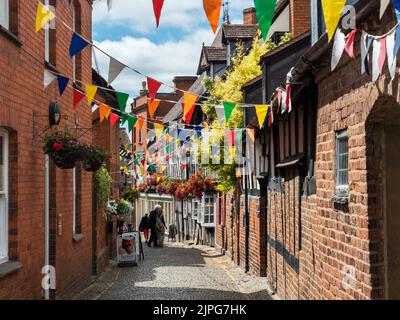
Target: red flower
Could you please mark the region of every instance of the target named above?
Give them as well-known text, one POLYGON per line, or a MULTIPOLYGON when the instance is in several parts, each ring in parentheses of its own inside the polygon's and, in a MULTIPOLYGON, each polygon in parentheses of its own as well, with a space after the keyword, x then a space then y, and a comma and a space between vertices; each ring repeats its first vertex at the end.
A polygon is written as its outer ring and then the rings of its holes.
POLYGON ((54 150, 58 152, 61 151, 62 147, 62 144, 58 143, 54 143, 53 148, 54 150))

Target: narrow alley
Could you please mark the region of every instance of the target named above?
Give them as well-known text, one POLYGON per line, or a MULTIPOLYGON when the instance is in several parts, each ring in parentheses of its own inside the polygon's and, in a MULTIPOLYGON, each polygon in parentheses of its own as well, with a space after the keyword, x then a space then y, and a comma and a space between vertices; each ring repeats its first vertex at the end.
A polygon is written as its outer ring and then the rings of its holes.
POLYGON ((232 265, 229 258, 218 254, 214 249, 203 246, 190 246, 179 243, 167 243, 164 248, 149 248, 145 246, 145 259, 139 263, 138 267, 120 268, 114 265, 90 286, 74 299, 93 300, 207 300, 262 300, 271 299, 269 293, 266 279, 245 274, 238 268, 232 265))

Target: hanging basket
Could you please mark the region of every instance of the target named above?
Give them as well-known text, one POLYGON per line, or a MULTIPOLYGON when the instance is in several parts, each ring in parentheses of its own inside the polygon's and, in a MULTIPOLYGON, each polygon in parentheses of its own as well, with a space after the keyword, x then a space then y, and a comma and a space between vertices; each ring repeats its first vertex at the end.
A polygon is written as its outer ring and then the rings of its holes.
POLYGON ((61 132, 56 132, 44 138, 44 152, 52 158, 57 167, 61 169, 72 169, 79 166, 85 155, 85 147, 72 135, 66 131, 61 132))
POLYGON ((108 153, 100 147, 89 146, 85 146, 85 154, 84 159, 82 162, 83 167, 85 171, 90 172, 95 172, 102 168, 105 163, 109 160, 110 156, 110 154, 108 153))

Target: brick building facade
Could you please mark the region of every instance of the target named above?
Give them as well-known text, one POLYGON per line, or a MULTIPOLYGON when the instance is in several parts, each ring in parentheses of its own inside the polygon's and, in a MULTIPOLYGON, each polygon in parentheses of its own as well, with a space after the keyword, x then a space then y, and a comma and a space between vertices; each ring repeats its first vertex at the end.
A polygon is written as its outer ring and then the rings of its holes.
MULTIPOLYGON (((59 170, 52 161, 48 162, 43 152, 42 133, 48 125, 48 108, 50 102, 56 100, 60 103, 63 115, 68 116, 68 121, 64 116, 59 126, 73 128, 75 115, 72 106, 72 88, 68 87, 64 95, 60 98, 56 81, 43 91, 43 79, 44 67, 72 78, 74 67, 76 78, 86 83, 92 83, 91 50, 87 49, 77 56, 74 66, 68 51, 72 32, 60 23, 45 36, 46 31, 35 32, 36 1, 25 1, 9 0, 8 20, 1 21, 0 32, 0 66, 2 70, 0 77, 0 116, 2 160, 1 224, 0 299, 39 299, 47 295, 51 298, 65 298, 84 287, 90 280, 92 272, 92 174, 77 169, 74 179, 72 170, 59 170), (56 289, 47 294, 42 289, 41 282, 43 277, 42 270, 43 265, 53 265, 56 270, 56 289), (74 195, 76 200, 75 217, 73 217, 74 195), (45 41, 48 41, 48 50, 45 50, 45 41), (76 229, 75 235, 73 231, 74 218, 76 229), (76 189, 75 196, 73 185, 74 180, 76 189)), ((66 1, 48 1, 55 7, 57 18, 72 27, 86 38, 91 39, 91 30, 92 0, 74 0, 70 7, 66 1), (72 26, 74 13, 76 25, 72 26)), ((78 107, 76 116, 79 120, 79 127, 92 128, 92 115, 84 100, 78 107)), ((83 135, 80 140, 91 143, 92 139, 91 131, 85 134, 78 128, 77 132, 83 135)))
MULTIPOLYGON (((397 164, 400 159, 396 146, 399 136, 399 109, 398 72, 392 80, 385 62, 383 75, 374 83, 368 74, 361 74, 360 32, 355 39, 356 60, 350 59, 344 54, 337 68, 331 72, 330 65, 332 46, 320 30, 312 30, 320 35, 311 37, 318 40, 295 61, 293 70, 292 111, 283 115, 277 114, 273 125, 263 130, 256 130, 254 151, 256 159, 262 159, 250 177, 249 200, 246 206, 246 194, 230 202, 231 195, 226 196, 217 228, 217 243, 232 256, 235 262, 251 273, 266 276, 274 292, 283 299, 399 299, 398 264, 400 253, 396 238, 399 222, 397 213, 398 201, 396 195, 399 180, 397 164), (246 233, 249 240, 246 245, 246 233)), ((384 35, 397 24, 395 14, 391 5, 380 21, 378 2, 356 1, 357 26, 374 35, 384 35)), ((265 79, 258 100, 247 103, 268 103, 268 76, 273 76, 267 67, 264 72, 265 79)), ((322 19, 321 14, 312 16, 313 21, 322 19)), ((249 119, 248 126, 255 128, 256 123, 249 119)), ((255 93, 258 89, 254 87, 245 90, 255 93)), ((265 57, 263 62, 267 64, 269 58, 265 57)), ((314 25, 323 25, 315 21, 314 25)))

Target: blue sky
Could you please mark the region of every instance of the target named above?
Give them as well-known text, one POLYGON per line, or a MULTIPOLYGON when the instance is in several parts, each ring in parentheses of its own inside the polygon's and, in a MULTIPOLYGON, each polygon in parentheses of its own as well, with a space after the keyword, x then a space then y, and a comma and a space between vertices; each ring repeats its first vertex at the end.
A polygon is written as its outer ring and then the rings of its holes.
MULTIPOLYGON (((94 2, 93 21, 93 39, 101 48, 116 58, 130 66, 136 68, 142 72, 171 85, 173 76, 192 75, 196 73, 202 43, 209 44, 213 41, 214 35, 209 24, 202 7, 203 0, 165 0, 159 29, 156 28, 151 0, 113 0, 113 7, 111 11, 107 10, 106 0, 94 2)), ((116 90, 127 92, 133 97, 139 92, 141 83, 145 79, 135 74, 129 70, 125 70, 113 84, 116 90)), ((253 0, 230 0, 230 6, 231 23, 242 23, 242 9, 253 6, 253 0)), ((100 73, 107 79, 109 59, 100 52, 96 52, 96 57, 99 63, 100 73)), ((163 87, 159 90, 166 92, 172 91, 167 87, 163 87)))

